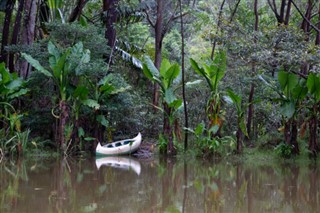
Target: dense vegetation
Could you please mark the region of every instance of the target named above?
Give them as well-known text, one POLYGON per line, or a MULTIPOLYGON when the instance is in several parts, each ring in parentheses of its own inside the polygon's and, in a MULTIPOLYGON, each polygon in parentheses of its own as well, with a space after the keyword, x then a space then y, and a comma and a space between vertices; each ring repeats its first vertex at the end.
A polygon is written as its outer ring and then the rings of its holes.
POLYGON ((93 151, 98 141, 108 141, 131 136, 141 131, 145 138, 154 138, 161 153, 172 155, 188 150, 200 156, 223 156, 242 152, 244 147, 270 148, 285 158, 301 154, 316 156, 319 151, 318 139, 320 88, 319 61, 320 29, 320 6, 316 0, 270 0, 266 1, 216 0, 120 0, 98 1, 74 0, 70 1, 58 0, 0 0, 0 36, 1 40, 0 65, 0 155, 35 153, 56 150, 63 154, 74 154, 93 151))

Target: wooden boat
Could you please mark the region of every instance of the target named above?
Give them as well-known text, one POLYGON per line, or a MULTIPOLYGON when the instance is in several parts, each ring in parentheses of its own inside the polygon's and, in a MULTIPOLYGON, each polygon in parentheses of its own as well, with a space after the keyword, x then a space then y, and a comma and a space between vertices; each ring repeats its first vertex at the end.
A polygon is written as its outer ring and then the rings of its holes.
POLYGON ((141 171, 141 167, 140 162, 133 159, 129 157, 111 156, 106 156, 108 157, 97 158, 95 162, 98 170, 103 166, 105 166, 123 170, 130 170, 134 171, 137 175, 140 175, 141 171))
POLYGON ((131 139, 128 139, 114 142, 103 145, 103 147, 99 142, 96 148, 96 155, 104 155, 108 156, 117 155, 121 155, 130 154, 136 151, 139 147, 141 143, 142 137, 140 131, 137 136, 131 139))

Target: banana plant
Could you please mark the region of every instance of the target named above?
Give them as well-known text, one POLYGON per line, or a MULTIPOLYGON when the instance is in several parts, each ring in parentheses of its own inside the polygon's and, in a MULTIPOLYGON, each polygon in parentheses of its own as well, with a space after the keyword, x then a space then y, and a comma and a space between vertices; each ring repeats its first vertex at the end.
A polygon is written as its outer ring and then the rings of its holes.
MULTIPOLYGON (((16 135, 21 132, 21 120, 24 114, 20 114, 15 108, 12 103, 15 99, 26 94, 29 90, 24 87, 26 82, 22 79, 18 77, 17 73, 10 73, 5 67, 5 63, 0 63, 0 119, 2 124, 1 128, 2 127, 7 135, 12 138, 7 141, 16 141, 12 139, 18 136, 16 135)), ((20 146, 19 141, 11 147, 20 146)), ((23 150, 18 150, 18 154, 22 154, 21 151, 23 150)))
MULTIPOLYGON (((22 55, 35 69, 49 78, 54 82, 54 84, 58 89, 58 94, 59 100, 58 107, 61 114, 55 117, 59 119, 58 135, 57 139, 58 146, 63 150, 61 151, 66 151, 65 138, 65 128, 69 120, 70 116, 70 104, 69 103, 72 99, 72 94, 74 98, 80 95, 83 88, 79 87, 74 92, 72 83, 75 76, 80 78, 84 75, 81 71, 82 66, 90 61, 90 51, 86 49, 83 49, 83 44, 80 42, 69 48, 62 50, 56 47, 50 40, 48 44, 49 62, 49 70, 42 66, 38 61, 28 54, 22 53, 22 55)), ((82 102, 90 107, 99 108, 99 104, 94 100, 88 100, 82 102)))
POLYGON ((192 67, 198 75, 204 77, 209 86, 210 92, 210 96, 207 102, 206 113, 209 120, 209 129, 217 124, 219 126, 219 130, 216 134, 220 134, 220 130, 222 126, 223 122, 223 115, 221 109, 221 94, 219 90, 219 83, 225 74, 226 68, 226 54, 224 51, 220 51, 215 57, 211 64, 203 64, 202 68, 195 60, 191 58, 190 61, 192 67))
POLYGON ((180 68, 177 63, 171 64, 167 59, 163 59, 159 70, 155 67, 152 61, 149 57, 145 57, 145 62, 143 65, 143 70, 144 74, 147 78, 153 82, 158 84, 160 87, 160 92, 162 100, 163 108, 162 110, 164 114, 163 134, 167 141, 167 145, 166 150, 167 154, 176 154, 176 149, 173 143, 173 138, 175 135, 173 126, 175 121, 177 120, 176 113, 177 115, 178 110, 182 108, 182 99, 177 98, 175 94, 177 87, 175 87, 174 82, 180 74, 180 68))
POLYGON ((308 123, 309 121, 309 151, 315 156, 319 147, 317 147, 318 145, 318 106, 320 99, 320 78, 319 74, 311 73, 308 76, 307 81, 307 85, 308 91, 310 98, 309 100, 310 104, 309 110, 310 116, 308 123))
MULTIPOLYGON (((86 77, 86 81, 88 82, 88 87, 92 93, 92 97, 91 97, 100 107, 95 110, 95 116, 94 120, 95 124, 95 136, 98 141, 102 141, 103 139, 103 132, 105 128, 110 128, 109 122, 107 116, 108 113, 106 107, 102 107, 106 104, 107 99, 111 97, 127 91, 131 89, 131 87, 130 86, 122 87, 117 87, 112 84, 112 82, 114 78, 112 74, 108 74, 98 82, 94 82, 93 80, 86 77)), ((84 97, 84 101, 88 100, 84 97)), ((86 105, 88 105, 87 102, 86 105)), ((85 94, 87 93, 86 91, 85 94)), ((110 137, 111 139, 111 134, 110 137)))
POLYGON ((243 137, 244 135, 248 137, 248 135, 245 123, 245 111, 243 106, 242 108, 242 98, 241 96, 236 94, 235 92, 230 89, 227 89, 227 96, 224 96, 225 101, 230 104, 232 104, 235 106, 237 114, 237 123, 238 127, 236 135, 237 139, 237 151, 239 154, 242 150, 243 141, 243 137))
POLYGON ((263 82, 274 90, 280 97, 272 99, 276 102, 280 103, 280 112, 283 118, 284 124, 284 137, 287 144, 292 146, 295 154, 299 154, 299 149, 297 141, 297 122, 296 120, 299 113, 303 107, 301 104, 308 92, 308 90, 305 79, 300 78, 296 74, 290 73, 282 69, 278 71, 278 80, 279 86, 274 85, 266 80, 261 76, 259 77, 263 82))
POLYGON ((17 98, 28 93, 28 89, 25 88, 25 81, 18 77, 19 76, 15 73, 11 73, 5 68, 5 64, 4 63, 0 63, 0 105, 3 105, 0 109, 0 118, 2 117, 4 119, 3 124, 4 122, 4 127, 8 126, 10 131, 11 136, 13 134, 15 130, 20 132, 20 119, 22 118, 22 114, 18 114, 18 113, 12 104, 12 101, 17 98))

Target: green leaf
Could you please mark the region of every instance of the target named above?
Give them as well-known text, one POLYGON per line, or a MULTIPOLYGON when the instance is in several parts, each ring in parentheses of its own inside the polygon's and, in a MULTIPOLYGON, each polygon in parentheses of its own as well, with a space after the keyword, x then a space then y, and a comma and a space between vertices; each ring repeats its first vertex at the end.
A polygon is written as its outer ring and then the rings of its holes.
POLYGON ((59 80, 59 82, 63 84, 63 82, 61 81, 65 80, 64 78, 59 75, 66 76, 68 74, 67 69, 65 67, 67 56, 69 55, 70 51, 66 51, 66 52, 62 54, 60 58, 57 59, 57 62, 54 67, 51 67, 51 68, 53 71, 54 77, 59 80))
POLYGON ((91 99, 87 99, 83 101, 83 104, 87 106, 96 109, 94 110, 98 110, 100 108, 100 104, 95 100, 91 99))
POLYGON ((199 123, 195 129, 194 131, 196 136, 199 137, 202 135, 205 129, 205 124, 203 123, 199 123))
POLYGON ((79 24, 80 22, 81 26, 86 27, 88 26, 88 22, 87 21, 84 17, 85 16, 81 15, 79 20, 79 24))
POLYGON ((7 84, 11 79, 9 71, 5 68, 5 65, 3 61, 1 64, 0 62, 0 66, 1 82, 3 84, 7 84))
POLYGON ((151 81, 153 77, 159 78, 159 72, 157 68, 155 66, 153 62, 150 58, 151 57, 145 56, 145 65, 147 66, 143 66, 143 70, 145 73, 145 68, 149 69, 148 70, 148 74, 149 72, 148 76, 146 75, 151 81), (151 75, 151 79, 149 78, 151 75))
POLYGON ((74 92, 73 95, 75 98, 79 98, 81 100, 85 100, 87 98, 89 91, 85 86, 77 86, 77 87, 74 92))
POLYGON ((282 89, 286 94, 287 97, 290 93, 291 93, 294 88, 298 83, 298 79, 296 75, 283 71, 279 71, 278 74, 278 78, 280 85, 282 89))
POLYGON ((31 66, 32 66, 37 70, 48 77, 53 77, 51 73, 43 67, 41 65, 39 62, 39 61, 36 60, 29 55, 24 53, 20 54, 25 58, 27 62, 31 64, 31 66))
POLYGON ((101 92, 105 95, 109 95, 110 94, 115 90, 114 86, 106 82, 105 83, 105 84, 99 88, 100 92, 101 92))
POLYGON ((143 72, 144 74, 149 80, 154 81, 152 72, 150 70, 146 64, 143 64, 143 72))
POLYGON ((160 75, 164 78, 166 78, 166 74, 169 69, 171 66, 171 65, 168 59, 163 59, 161 63, 160 70, 160 75))
POLYGON ((171 86, 171 85, 175 79, 176 78, 177 78, 180 72, 180 68, 178 64, 175 64, 173 65, 167 70, 165 74, 165 78, 167 82, 167 88, 171 86))
POLYGON ((8 96, 8 99, 11 100, 15 98, 19 97, 28 93, 29 90, 27 89, 21 89, 18 91, 13 93, 8 96))
POLYGON ((22 86, 23 81, 21 80, 23 79, 18 78, 14 80, 13 80, 5 86, 7 89, 11 90, 15 90, 22 86))
POLYGON ((306 96, 308 92, 308 88, 304 85, 306 84, 297 84, 295 88, 292 91, 292 97, 295 99, 299 100, 303 100, 306 96))
POLYGON ((203 81, 201 80, 194 80, 196 81, 188 82, 186 84, 187 87, 193 87, 191 86, 199 84, 203 81))
POLYGON ((173 92, 172 88, 170 88, 166 90, 164 96, 164 101, 168 104, 170 105, 172 102, 176 100, 176 98, 173 92))
POLYGON ((169 104, 169 107, 174 109, 177 110, 181 107, 183 102, 182 99, 178 99, 176 100, 175 100, 169 104))
POLYGON ((80 137, 84 137, 85 136, 85 132, 83 128, 81 126, 78 130, 78 136, 80 137))
POLYGON ((131 89, 131 86, 126 86, 128 87, 122 87, 118 89, 116 89, 110 93, 113 95, 114 95, 125 92, 131 89))
POLYGON ((216 125, 212 126, 209 130, 208 132, 211 136, 211 132, 213 134, 216 134, 217 133, 219 129, 219 125, 216 125))
POLYGON ((109 125, 109 122, 108 121, 105 117, 104 115, 98 115, 96 119, 100 124, 106 127, 110 126, 109 125))
POLYGON ((50 41, 48 43, 48 52, 52 57, 49 58, 50 66, 53 67, 54 67, 58 59, 59 57, 60 59, 60 52, 58 48, 50 41))
POLYGON ((199 75, 205 78, 211 90, 214 90, 214 87, 210 77, 209 76, 207 72, 208 71, 204 69, 199 66, 198 63, 191 58, 190 57, 190 62, 192 67, 196 72, 199 75))
POLYGON ((292 118, 296 110, 295 109, 295 103, 294 103, 291 101, 286 101, 285 103, 284 101, 280 109, 281 114, 287 118, 288 119, 292 118))
POLYGON ((314 73, 310 73, 308 76, 307 81, 307 87, 310 94, 314 95, 314 96, 317 100, 320 99, 320 77, 314 73))

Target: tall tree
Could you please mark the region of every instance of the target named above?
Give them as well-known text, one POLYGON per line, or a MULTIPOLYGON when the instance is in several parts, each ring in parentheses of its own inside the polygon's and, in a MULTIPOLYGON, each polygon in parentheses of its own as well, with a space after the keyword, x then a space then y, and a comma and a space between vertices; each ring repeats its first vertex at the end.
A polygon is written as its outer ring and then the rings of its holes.
MULTIPOLYGON (((144 10, 148 21, 150 25, 153 29, 155 34, 155 55, 154 64, 157 69, 159 69, 161 64, 162 58, 162 50, 163 40, 165 36, 171 28, 173 22, 182 16, 186 15, 186 13, 182 14, 179 14, 179 2, 175 1, 163 0, 156 0, 156 9, 152 8, 151 10, 144 10)), ((154 87, 153 101, 153 105, 158 106, 159 104, 159 87, 156 83, 154 87)))
MULTIPOLYGON (((23 25, 23 29, 21 37, 21 44, 23 45, 27 45, 29 46, 33 44, 35 37, 36 24, 37 12, 37 0, 25 0, 24 9, 24 14, 23 21, 24 19, 23 25)), ((31 67, 28 63, 27 61, 22 61, 19 65, 19 73, 21 77, 27 78, 30 74, 31 67)))
MULTIPOLYGON (((105 24, 106 25, 105 38, 107 39, 107 43, 110 48, 113 49, 114 49, 116 41, 116 32, 115 25, 117 21, 118 16, 117 7, 119 0, 104 0, 103 3, 103 9, 105 24)), ((112 57, 110 56, 109 56, 110 58, 112 57)))
MULTIPOLYGON (((24 0, 20 0, 19 3, 18 9, 16 17, 13 31, 12 36, 11 45, 16 45, 18 41, 21 25, 22 16, 24 7, 24 0)), ((14 70, 14 57, 15 57, 14 53, 10 53, 9 58, 9 69, 12 73, 14 70)))
POLYGON ((15 3, 15 0, 8 0, 6 3, 5 16, 3 26, 2 39, 0 55, 0 63, 3 62, 7 63, 8 57, 8 55, 6 51, 5 50, 5 46, 7 46, 9 41, 11 19, 15 3))
POLYGON ((79 19, 82 13, 82 11, 84 7, 88 1, 89 0, 78 0, 76 5, 72 11, 70 16, 69 17, 68 21, 71 22, 73 22, 79 19))
POLYGON ((280 8, 278 12, 278 9, 276 0, 268 0, 268 3, 270 7, 275 15, 278 23, 279 25, 282 24, 288 25, 290 15, 291 7, 292 0, 281 0, 280 8))
MULTIPOLYGON (((187 128, 189 127, 188 122, 188 118, 187 105, 185 91, 185 57, 184 38, 184 26, 183 17, 181 14, 180 18, 181 32, 181 54, 182 62, 181 60, 182 76, 182 92, 184 107, 185 124, 185 128, 187 128)), ((188 131, 185 131, 185 138, 184 145, 185 151, 187 150, 188 146, 188 131)), ((181 13, 182 15, 182 0, 179 0, 180 15, 181 13)))
MULTIPOLYGON (((247 124, 246 129, 247 127, 247 135, 248 135, 247 139, 250 137, 252 124, 254 107, 253 102, 254 93, 255 89, 255 85, 253 81, 251 84, 251 85, 249 97, 248 103, 249 103, 248 107, 247 124)), ((255 18, 254 31, 257 32, 258 30, 259 21, 258 6, 258 0, 254 0, 254 14, 255 18)), ((256 72, 256 63, 254 62, 252 62, 252 74, 253 76, 256 72)), ((257 42, 256 38, 254 41, 255 45, 257 42)))

